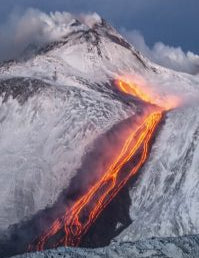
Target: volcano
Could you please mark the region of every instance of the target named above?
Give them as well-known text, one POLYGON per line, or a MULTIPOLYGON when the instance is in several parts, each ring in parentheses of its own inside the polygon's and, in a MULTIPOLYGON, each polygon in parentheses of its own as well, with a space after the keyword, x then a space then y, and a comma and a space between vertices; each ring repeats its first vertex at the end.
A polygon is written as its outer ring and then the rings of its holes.
POLYGON ((98 247, 108 245, 113 241, 119 245, 153 237, 177 237, 199 233, 199 226, 197 215, 199 211, 198 191, 198 167, 199 127, 198 106, 199 80, 197 76, 172 71, 152 63, 144 57, 111 26, 96 14, 91 23, 82 23, 75 19, 69 22, 64 36, 38 49, 31 50, 18 60, 2 63, 0 67, 0 119, 1 123, 0 146, 1 199, 0 214, 0 253, 2 258, 31 251, 36 251, 63 246, 98 247), (123 210, 127 210, 127 218, 124 219, 123 210), (109 223, 108 217, 115 223, 109 223), (125 195, 129 198, 130 202, 125 199, 125 195))

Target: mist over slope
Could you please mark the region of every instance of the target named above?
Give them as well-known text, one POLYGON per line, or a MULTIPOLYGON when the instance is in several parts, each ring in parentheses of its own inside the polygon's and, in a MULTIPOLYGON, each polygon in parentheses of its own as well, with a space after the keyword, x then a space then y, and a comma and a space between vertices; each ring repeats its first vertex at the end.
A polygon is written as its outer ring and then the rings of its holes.
POLYGON ((172 71, 152 63, 144 57, 107 23, 97 15, 78 20, 71 17, 67 21, 57 14, 55 18, 65 25, 63 33, 56 35, 56 39, 40 48, 30 46, 20 59, 2 63, 0 69, 0 147, 0 184, 1 188, 0 227, 2 234, 7 234, 8 228, 27 220, 45 208, 54 204, 62 191, 70 185, 72 179, 81 167, 82 161, 88 150, 93 149, 93 142, 100 136, 106 133, 116 124, 143 111, 145 104, 118 91, 113 81, 120 76, 128 76, 140 86, 147 86, 159 106, 170 95, 180 97, 183 104, 178 108, 168 113, 153 145, 150 157, 130 191, 131 207, 129 212, 132 223, 115 239, 119 243, 128 242, 155 236, 165 237, 199 233, 199 225, 197 219, 199 211, 198 192, 198 171, 199 158, 198 154, 199 140, 198 96, 199 90, 199 77, 172 71))

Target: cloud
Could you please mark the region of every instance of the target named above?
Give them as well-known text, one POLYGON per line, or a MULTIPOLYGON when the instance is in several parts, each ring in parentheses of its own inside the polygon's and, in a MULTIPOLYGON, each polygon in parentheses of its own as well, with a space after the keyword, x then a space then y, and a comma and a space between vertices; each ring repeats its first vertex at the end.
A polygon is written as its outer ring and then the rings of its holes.
POLYGON ((123 29, 122 28, 122 32, 125 36, 141 53, 152 61, 156 63, 171 69, 182 72, 193 74, 198 74, 199 72, 199 55, 197 55, 189 51, 186 53, 183 51, 181 47, 174 47, 168 46, 161 42, 156 42, 151 49, 146 43, 144 38, 139 31, 130 31, 130 32, 123 29))

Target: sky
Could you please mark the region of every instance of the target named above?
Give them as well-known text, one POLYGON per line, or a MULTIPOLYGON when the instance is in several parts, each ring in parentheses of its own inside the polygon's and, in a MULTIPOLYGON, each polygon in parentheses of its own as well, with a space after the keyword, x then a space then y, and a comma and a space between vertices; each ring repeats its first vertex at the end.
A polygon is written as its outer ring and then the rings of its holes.
MULTIPOLYGON (((64 12, 62 11, 78 14, 87 14, 96 12, 108 21, 118 30, 139 50, 147 57, 153 61, 162 65, 179 71, 197 74, 199 70, 199 35, 198 31, 199 17, 199 0, 0 0, 0 61, 14 57, 9 53, 13 53, 14 50, 18 51, 16 43, 16 30, 21 37, 17 44, 25 47, 40 36, 38 28, 40 27, 37 22, 37 27, 33 27, 33 24, 28 20, 29 18, 40 20, 41 15, 36 12, 30 14, 27 9, 32 8, 37 9, 42 13, 48 13, 57 11, 64 12), (18 17, 13 19, 13 14, 18 17), (22 34, 25 27, 25 35, 22 34), (21 28, 21 33, 18 32, 21 28)), ((40 39, 41 42, 46 41, 46 34, 44 38, 40 39)))

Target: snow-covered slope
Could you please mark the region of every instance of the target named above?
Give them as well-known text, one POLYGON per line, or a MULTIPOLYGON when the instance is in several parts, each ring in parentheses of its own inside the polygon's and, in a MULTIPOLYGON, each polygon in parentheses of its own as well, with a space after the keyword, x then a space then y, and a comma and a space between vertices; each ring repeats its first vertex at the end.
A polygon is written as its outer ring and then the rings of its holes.
POLYGON ((91 23, 83 24, 76 20, 72 20, 68 25, 66 34, 55 42, 49 44, 41 49, 34 49, 19 61, 12 61, 1 64, 0 71, 0 182, 1 189, 0 224, 0 230, 4 231, 11 225, 29 218, 40 210, 54 203, 63 189, 67 188, 71 179, 81 165, 82 160, 88 148, 98 136, 106 132, 114 125, 136 113, 141 107, 136 101, 123 95, 116 90, 113 80, 122 75, 127 75, 134 79, 137 84, 146 84, 159 105, 168 95, 179 96, 187 104, 168 113, 152 149, 150 157, 130 192, 132 202, 130 212, 132 223, 128 228, 117 237, 117 242, 132 241, 142 238, 154 236, 176 236, 187 234, 199 233, 199 224, 197 220, 199 209, 198 195, 199 133, 198 101, 199 89, 199 77, 175 72, 152 64, 124 40, 115 30, 99 17, 95 15, 91 23))

